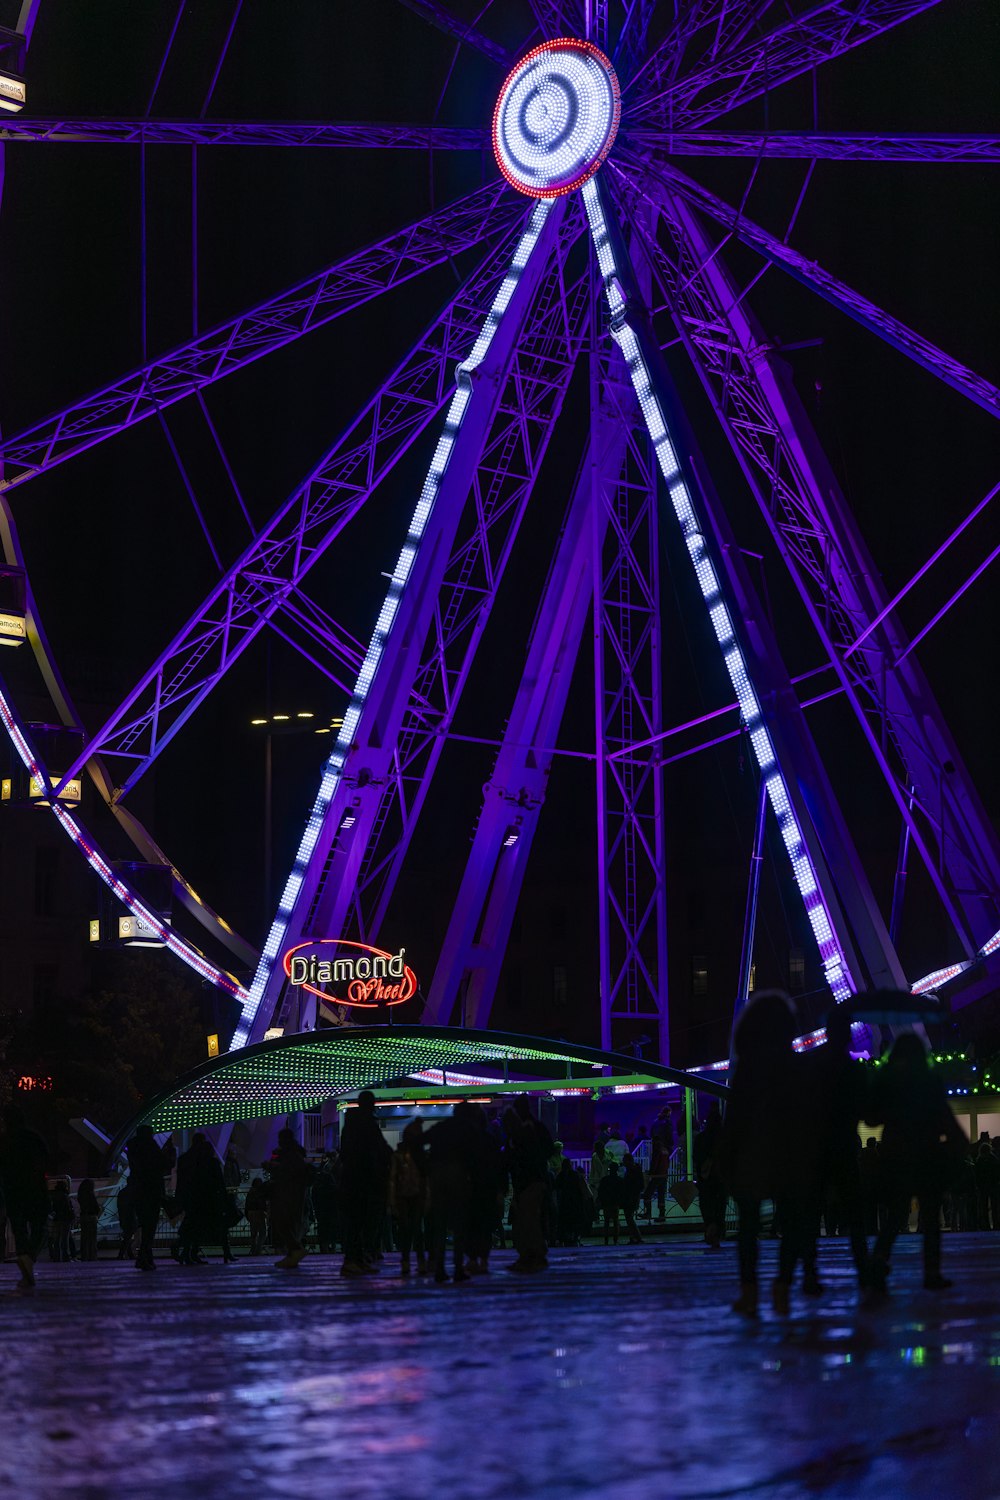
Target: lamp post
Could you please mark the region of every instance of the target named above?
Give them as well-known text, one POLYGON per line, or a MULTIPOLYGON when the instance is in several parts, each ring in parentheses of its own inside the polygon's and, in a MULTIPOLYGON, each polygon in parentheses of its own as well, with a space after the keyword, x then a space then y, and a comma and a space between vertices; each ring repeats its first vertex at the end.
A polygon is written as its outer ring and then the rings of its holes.
POLYGON ((273 864, 273 759, 272 740, 277 735, 298 735, 309 733, 327 735, 336 732, 342 722, 342 717, 333 717, 327 722, 317 723, 317 715, 309 709, 290 713, 279 712, 253 717, 250 722, 251 728, 263 733, 264 743, 264 860, 263 879, 265 922, 269 922, 273 914, 272 884, 273 864))

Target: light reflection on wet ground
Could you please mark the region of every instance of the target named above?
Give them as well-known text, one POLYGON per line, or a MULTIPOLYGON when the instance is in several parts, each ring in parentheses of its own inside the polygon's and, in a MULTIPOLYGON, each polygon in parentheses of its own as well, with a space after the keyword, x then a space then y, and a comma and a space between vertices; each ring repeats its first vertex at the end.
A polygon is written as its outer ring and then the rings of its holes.
POLYGON ((791 1318, 746 1325, 727 1312, 735 1281, 735 1251, 711 1257, 695 1244, 554 1251, 550 1273, 531 1279, 497 1273, 459 1288, 399 1278, 391 1257, 387 1274, 364 1284, 339 1279, 337 1259, 311 1258, 294 1274, 278 1272, 267 1259, 187 1269, 164 1263, 153 1277, 116 1263, 39 1267, 39 1291, 26 1299, 10 1291, 16 1272, 7 1265, 0 1305, 0 1490, 13 1495, 281 1497, 378 1495, 386 1500, 543 1495, 559 1500, 575 1497, 852 1497, 1000 1497, 1000 1237, 968 1235, 946 1239, 946 1270, 957 1279, 954 1291, 935 1295, 921 1290, 916 1241, 899 1246, 892 1299, 880 1309, 859 1308, 842 1242, 824 1246, 825 1295, 816 1302, 797 1297, 791 1318))

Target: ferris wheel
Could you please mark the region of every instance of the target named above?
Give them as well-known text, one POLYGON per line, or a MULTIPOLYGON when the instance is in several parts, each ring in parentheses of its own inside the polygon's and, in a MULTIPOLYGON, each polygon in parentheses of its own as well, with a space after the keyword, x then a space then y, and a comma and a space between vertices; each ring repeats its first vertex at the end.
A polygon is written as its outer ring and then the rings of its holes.
MULTIPOLYGON (((997 137, 798 134, 725 128, 720 119, 928 9, 934 0, 828 0, 790 16, 762 0, 695 0, 670 20, 649 0, 533 0, 534 32, 513 58, 483 30, 434 0, 405 1, 432 24, 490 60, 498 74, 491 118, 463 126, 10 118, 10 139, 481 151, 487 139, 499 170, 484 186, 3 442, 6 587, 0 630, 33 646, 69 740, 50 753, 0 680, 0 717, 27 783, 142 931, 241 1003, 234 1049, 291 1022, 286 956, 312 939, 376 942, 575 372, 586 370, 589 415, 562 528, 536 609, 521 675, 427 997, 426 1019, 446 1024, 460 999, 469 1025, 487 1024, 566 708, 571 671, 593 626, 596 730, 601 1046, 653 1028, 661 1060, 668 1057, 666 861, 664 825, 660 527, 681 537, 760 785, 758 830, 774 818, 831 993, 838 1001, 871 987, 934 989, 987 962, 1000 946, 1000 844, 918 662, 896 611, 909 586, 889 597, 788 371, 753 310, 753 292, 729 262, 736 246, 792 277, 996 420, 999 389, 683 171, 680 157, 996 162, 997 137), (242 552, 98 730, 85 733, 48 644, 13 521, 22 485, 392 288, 473 249, 481 259, 431 325, 242 552), (320 633, 354 686, 262 951, 254 954, 208 909, 127 807, 129 794, 264 627, 290 611, 320 633), (808 722, 804 702, 735 534, 731 511, 713 487, 662 348, 670 343, 686 356, 814 633, 829 691, 850 705, 874 767, 896 805, 909 852, 923 863, 954 940, 931 975, 906 974, 896 952, 897 913, 882 913, 808 722), (437 436, 367 647, 303 598, 302 581, 415 444, 437 436), (243 982, 164 917, 86 831, 77 804, 85 771, 146 860, 166 866, 188 911, 252 973, 243 982)), ((993 490, 941 545, 946 548, 990 501, 993 490)))

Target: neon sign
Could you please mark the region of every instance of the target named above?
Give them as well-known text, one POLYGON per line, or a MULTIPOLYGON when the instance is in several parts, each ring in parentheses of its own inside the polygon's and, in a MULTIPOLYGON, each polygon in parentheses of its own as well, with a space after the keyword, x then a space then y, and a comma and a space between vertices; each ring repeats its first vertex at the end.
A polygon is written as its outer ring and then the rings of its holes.
POLYGON ((23 1075, 17 1079, 17 1086, 18 1090, 27 1092, 38 1091, 48 1092, 53 1090, 53 1080, 51 1076, 23 1075))
POLYGON ((416 973, 405 963, 405 947, 394 954, 371 945, 340 939, 323 939, 303 942, 286 951, 283 958, 283 967, 292 984, 302 988, 328 1003, 365 1008, 397 1005, 409 1000, 417 991, 416 973), (342 956, 338 950, 353 949, 352 955, 342 956), (320 955, 319 949, 330 950, 330 958, 320 955))

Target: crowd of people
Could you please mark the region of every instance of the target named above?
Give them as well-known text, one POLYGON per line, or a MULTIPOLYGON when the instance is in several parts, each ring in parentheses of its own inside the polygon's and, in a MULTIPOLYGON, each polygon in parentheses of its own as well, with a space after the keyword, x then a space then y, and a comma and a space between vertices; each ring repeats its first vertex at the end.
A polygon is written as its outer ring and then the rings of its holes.
MULTIPOLYGON (((511 1236, 517 1258, 506 1269, 523 1276, 546 1269, 550 1245, 576 1246, 588 1235, 607 1243, 641 1243, 640 1218, 664 1220, 670 1195, 697 1197, 708 1251, 720 1251, 735 1202, 740 1290, 733 1310, 749 1318, 757 1314, 759 1240, 765 1223, 780 1240, 771 1297, 776 1312, 787 1312, 793 1279, 801 1267, 801 1291, 810 1296, 822 1291, 816 1255, 821 1231, 849 1238, 859 1286, 872 1297, 886 1294, 892 1245, 919 1200, 926 1288, 940 1290, 950 1285, 941 1272, 941 1229, 1000 1228, 1000 1159, 987 1136, 971 1148, 948 1104, 919 1036, 902 1034, 880 1067, 870 1070, 850 1056, 850 1024, 840 1011, 830 1016, 825 1047, 797 1054, 791 1043, 800 1028, 789 997, 775 992, 754 997, 738 1020, 725 1114, 711 1099, 691 1144, 695 1184, 679 1183, 673 1117, 663 1108, 650 1133, 624 1137, 617 1123, 600 1128, 588 1165, 569 1157, 522 1094, 502 1112, 464 1101, 428 1127, 419 1117, 407 1124, 393 1150, 379 1127, 374 1094, 364 1090, 345 1115, 338 1148, 312 1163, 291 1129, 281 1129, 273 1155, 240 1198, 245 1174, 231 1148, 223 1161, 202 1133, 179 1156, 171 1138, 159 1145, 150 1126, 140 1126, 127 1145, 128 1173, 116 1192, 120 1258, 131 1257, 140 1271, 155 1270, 154 1243, 166 1219, 175 1229, 169 1251, 182 1265, 203 1265, 208 1250, 219 1247, 224 1261, 234 1260, 229 1234, 245 1215, 251 1257, 278 1250, 277 1267, 293 1270, 304 1258, 310 1225, 320 1253, 343 1252, 341 1275, 362 1278, 382 1270, 387 1253, 398 1252, 400 1273, 459 1283, 489 1270, 491 1251, 511 1236), (857 1126, 864 1121, 882 1130, 861 1149, 857 1126)), ((91 1178, 80 1182, 74 1204, 68 1181, 47 1181, 47 1146, 16 1108, 9 1108, 0 1140, 0 1215, 26 1289, 34 1285, 35 1263, 47 1239, 50 1259, 96 1260, 101 1206, 91 1178)))

